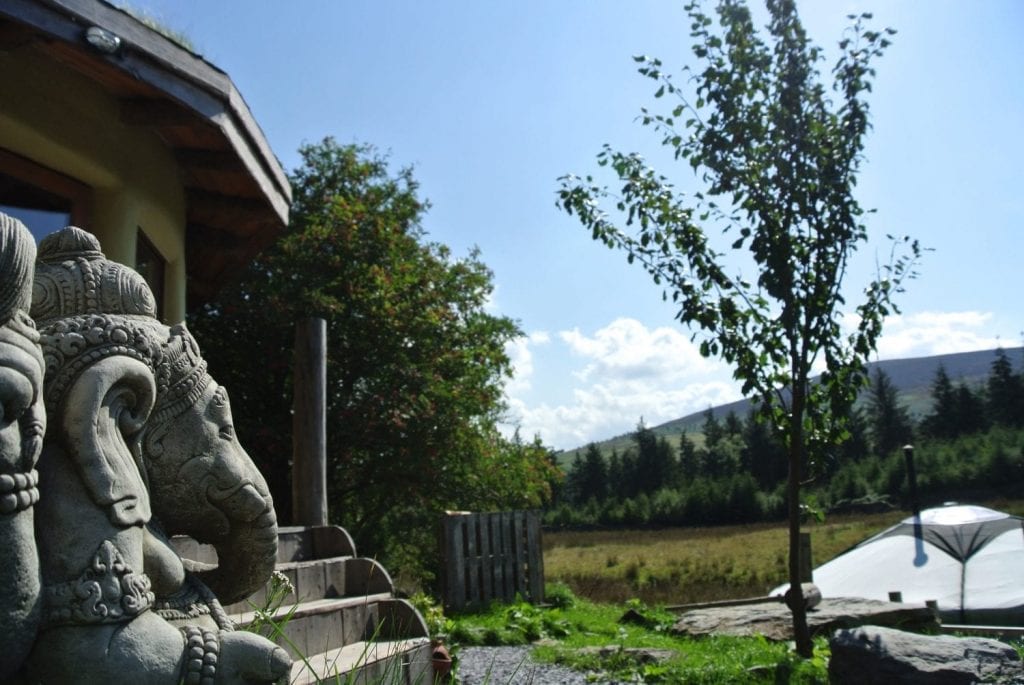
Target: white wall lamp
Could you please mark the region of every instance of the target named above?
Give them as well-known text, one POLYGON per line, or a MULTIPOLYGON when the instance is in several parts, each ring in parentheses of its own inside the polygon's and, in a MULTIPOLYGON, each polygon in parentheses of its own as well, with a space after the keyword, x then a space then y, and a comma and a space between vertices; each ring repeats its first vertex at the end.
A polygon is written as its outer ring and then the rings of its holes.
POLYGON ((122 44, 122 39, 115 34, 107 30, 97 26, 90 26, 85 33, 85 39, 93 48, 102 53, 111 55, 117 52, 120 48, 122 44))

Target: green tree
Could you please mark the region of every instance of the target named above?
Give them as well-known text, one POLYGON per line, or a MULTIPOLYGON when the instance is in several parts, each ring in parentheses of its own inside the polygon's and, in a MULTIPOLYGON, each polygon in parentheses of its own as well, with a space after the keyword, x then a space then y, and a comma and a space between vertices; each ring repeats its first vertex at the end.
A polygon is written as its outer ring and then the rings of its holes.
POLYGON ((582 485, 584 467, 583 456, 577 451, 573 458, 569 469, 565 476, 563 495, 568 502, 574 505, 578 505, 585 501, 582 485))
POLYGON ((736 436, 742 436, 744 428, 742 420, 735 411, 730 409, 725 418, 723 428, 727 435, 736 436))
POLYGON ((663 438, 659 438, 641 419, 633 436, 637 454, 636 473, 637 491, 644 493, 652 494, 660 488, 675 485, 678 464, 667 441, 663 438))
POLYGON ((961 434, 957 404, 957 394, 949 377, 944 365, 940 364, 936 371, 931 387, 932 403, 932 411, 922 419, 921 426, 922 432, 927 436, 940 439, 952 439, 957 437, 961 434))
POLYGON ((900 400, 898 391, 888 374, 880 368, 876 368, 869 387, 867 409, 869 430, 875 454, 884 458, 898 448, 912 441, 913 435, 913 425, 908 413, 900 400))
POLYGON ((975 392, 965 381, 961 380, 957 385, 955 390, 956 404, 956 416, 957 428, 960 435, 969 435, 983 431, 989 426, 989 418, 985 398, 982 391, 975 392))
POLYGON ((624 450, 621 454, 620 466, 621 466, 620 474, 621 480, 618 488, 620 495, 623 499, 634 498, 641 492, 641 481, 639 469, 639 461, 637 451, 634 446, 624 450))
POLYGON ((687 161, 707 189, 687 199, 636 155, 603 148, 597 163, 612 170, 620 183, 617 194, 595 183, 593 178, 563 177, 558 202, 566 211, 577 214, 594 239, 624 251, 629 262, 639 261, 678 307, 677 318, 703 332, 699 348, 705 356, 718 355, 731 364, 744 393, 757 398, 761 412, 786 447, 788 456, 789 572, 794 591, 793 616, 798 652, 808 657, 812 650, 799 584, 800 483, 805 464, 844 436, 841 418, 864 380, 864 366, 919 251, 916 240, 895 241, 891 258, 865 292, 855 333, 845 338, 841 329, 842 283, 850 255, 867 238, 862 209, 853 194, 868 125, 866 94, 873 75, 872 60, 882 54, 891 33, 866 30, 863 17, 856 19, 840 44, 841 55, 834 70, 833 98, 821 83, 818 68, 823 53, 807 39, 793 0, 769 0, 768 41, 762 39, 744 2, 723 0, 717 6, 718 26, 695 2, 688 5, 694 54, 702 66, 686 75, 696 91, 690 94, 662 69, 660 59, 637 57, 641 74, 658 82, 655 97, 676 98, 662 114, 642 109, 641 123, 655 127, 677 159, 687 161), (712 228, 730 234, 734 252, 746 247, 758 273, 755 283, 730 275, 731 265, 708 241, 712 228), (623 219, 623 228, 602 209, 602 199, 611 201, 623 219), (811 371, 821 359, 824 369, 819 383, 809 383, 811 371))
POLYGON ((578 486, 580 490, 580 502, 585 502, 592 498, 602 502, 608 495, 608 472, 607 465, 600 451, 594 443, 589 443, 582 464, 581 473, 578 486))
POLYGON ((332 520, 346 526, 366 552, 390 558, 415 545, 432 550, 437 513, 443 509, 538 506, 549 492, 552 469, 549 452, 539 443, 501 437, 496 426, 503 410, 503 384, 511 370, 504 346, 521 332, 512 320, 487 313, 485 306, 492 289, 491 274, 475 252, 456 260, 445 246, 427 241, 420 223, 428 205, 418 197, 416 182, 408 168, 391 175, 385 159, 366 146, 340 145, 330 139, 300 148, 302 162, 289 177, 294 191, 290 225, 284 237, 252 262, 243 278, 190 319, 214 373, 238 397, 238 432, 258 463, 268 470, 279 512, 288 518, 293 321, 315 315, 328 320, 327 396, 329 501, 332 520))
POLYGON ((752 410, 746 419, 743 437, 743 452, 742 457, 744 470, 753 475, 762 490, 772 490, 785 479, 787 466, 787 456, 783 446, 764 421, 763 422, 752 410))
POLYGON ((704 441, 705 449, 712 450, 725 435, 725 431, 722 425, 717 419, 711 407, 709 407, 703 415, 702 433, 704 437, 704 441))
POLYGON ((678 459, 680 467, 680 475, 683 480, 684 485, 700 474, 700 463, 697 449, 687 432, 680 433, 678 452, 678 459))
POLYGON ((861 407, 855 406, 851 407, 845 422, 849 436, 840 447, 841 458, 851 461, 859 461, 870 454, 867 420, 861 407))
POLYGON ((608 493, 611 498, 622 499, 626 497, 626 468, 623 463, 623 460, 617 449, 613 448, 612 452, 608 460, 608 493))
POLYGON ((996 352, 996 357, 992 362, 987 384, 988 414, 994 424, 1009 426, 1019 426, 1024 424, 1024 389, 1021 385, 1021 377, 1014 374, 1012 365, 1004 349, 1000 348, 996 352))

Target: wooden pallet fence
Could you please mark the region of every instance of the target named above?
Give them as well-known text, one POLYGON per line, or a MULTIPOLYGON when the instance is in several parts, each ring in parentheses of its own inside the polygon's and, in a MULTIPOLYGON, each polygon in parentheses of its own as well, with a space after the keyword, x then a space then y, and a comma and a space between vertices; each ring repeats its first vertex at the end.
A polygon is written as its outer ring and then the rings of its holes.
POLYGON ((512 602, 517 594, 531 603, 542 603, 544 581, 540 518, 539 511, 512 511, 492 513, 449 512, 443 516, 441 537, 444 608, 456 611, 487 606, 491 601, 512 602))

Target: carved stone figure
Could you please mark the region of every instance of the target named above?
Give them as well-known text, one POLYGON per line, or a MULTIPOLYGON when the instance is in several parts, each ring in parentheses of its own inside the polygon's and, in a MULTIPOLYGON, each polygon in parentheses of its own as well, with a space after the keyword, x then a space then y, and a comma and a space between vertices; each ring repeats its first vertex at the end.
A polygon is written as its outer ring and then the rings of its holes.
POLYGON ((41 628, 27 665, 29 680, 42 682, 225 683, 273 682, 289 671, 288 654, 260 636, 234 630, 217 599, 229 604, 250 595, 270 577, 276 556, 276 519, 267 485, 233 434, 227 392, 210 379, 194 339, 183 325, 168 327, 156 320, 154 299, 143 279, 131 269, 105 259, 94 236, 71 226, 41 241, 30 310, 38 325, 45 368, 44 398, 49 424, 39 465, 40 490, 45 493, 36 508, 36 528, 43 587, 41 628), (181 533, 214 545, 220 562, 214 569, 188 567, 169 546, 169 536, 181 533))
POLYGON ((38 347, 38 335, 29 314, 35 246, 32 236, 20 222, 0 213, 0 560, 0 633, 4 638, 0 656, 0 682, 5 682, 16 672, 31 648, 39 621, 40 572, 34 535, 33 505, 38 501, 36 462, 41 449, 46 417, 43 405, 43 360, 38 347))

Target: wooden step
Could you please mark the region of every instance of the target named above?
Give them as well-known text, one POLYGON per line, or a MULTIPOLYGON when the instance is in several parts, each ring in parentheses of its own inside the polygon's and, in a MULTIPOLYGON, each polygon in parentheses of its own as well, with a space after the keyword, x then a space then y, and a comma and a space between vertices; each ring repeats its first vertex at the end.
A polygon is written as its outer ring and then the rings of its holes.
MULTIPOLYGON (((260 631, 291 653, 296 658, 371 639, 388 640, 428 637, 428 629, 421 615, 407 602, 393 597, 386 592, 373 595, 316 600, 279 608, 272 617, 273 623, 282 628, 282 634, 273 635, 269 626, 260 631)), ((230 616, 239 625, 248 625, 255 617, 255 612, 251 611, 230 616)))
MULTIPOLYGON (((291 526, 278 527, 278 562, 291 562, 343 556, 356 556, 355 546, 348 532, 339 526, 317 526, 313 527, 291 526)), ((173 547, 182 558, 209 565, 216 565, 218 561, 216 552, 212 545, 201 543, 187 536, 173 536, 170 541, 173 547)))
POLYGON ((402 640, 371 642, 358 642, 312 655, 294 662, 289 680, 292 685, 310 685, 318 683, 380 683, 399 685, 431 685, 433 678, 430 641, 426 637, 402 640))
POLYGON ((315 526, 311 527, 295 526, 286 526, 278 528, 278 562, 289 562, 345 556, 356 557, 356 549, 351 537, 346 530, 338 526, 315 526))
MULTIPOLYGON (((351 597, 323 598, 295 604, 285 604, 275 610, 271 616, 272 620, 278 623, 290 617, 293 619, 325 613, 331 611, 372 604, 392 599, 390 593, 379 593, 379 594, 351 597)), ((255 616, 254 610, 228 614, 236 624, 243 625, 252 621, 255 616)))
MULTIPOLYGON (((424 619, 409 602, 394 597, 394 583, 385 568, 374 559, 356 557, 354 544, 346 531, 338 526, 279 528, 278 560, 275 571, 286 575, 294 590, 283 599, 271 618, 281 628, 275 636, 273 626, 265 626, 261 632, 289 651, 296 660, 291 675, 291 683, 342 682, 346 683, 431 684, 433 680, 429 634, 424 619)), ((201 565, 216 566, 216 550, 187 537, 174 537, 172 543, 179 555, 201 565)), ((245 626, 255 618, 255 607, 263 608, 270 583, 248 599, 225 608, 235 623, 245 626)))
MULTIPOLYGON (((373 559, 344 557, 278 563, 276 570, 285 575, 295 590, 282 600, 282 605, 287 606, 304 601, 347 596, 362 596, 370 594, 390 593, 394 591, 393 581, 385 569, 373 559)), ((229 614, 250 611, 254 606, 263 608, 270 587, 269 583, 248 598, 224 608, 229 614)))

